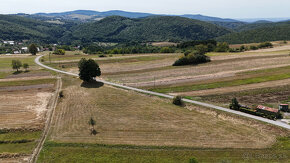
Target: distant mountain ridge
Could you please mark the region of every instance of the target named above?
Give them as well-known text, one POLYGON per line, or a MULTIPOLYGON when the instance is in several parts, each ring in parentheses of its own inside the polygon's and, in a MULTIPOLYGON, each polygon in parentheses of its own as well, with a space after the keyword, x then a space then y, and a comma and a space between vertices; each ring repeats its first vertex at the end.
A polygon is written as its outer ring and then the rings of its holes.
POLYGON ((196 15, 191 14, 177 15, 154 14, 149 13, 135 12, 130 12, 118 10, 114 10, 102 12, 90 10, 77 10, 73 11, 64 12, 56 13, 39 13, 33 14, 31 15, 38 16, 53 17, 57 17, 65 19, 76 19, 75 15, 80 15, 78 16, 84 15, 82 16, 87 18, 84 20, 94 20, 98 18, 102 18, 110 16, 119 16, 131 18, 139 18, 151 16, 159 16, 157 15, 164 16, 177 16, 204 21, 213 22, 240 22, 242 21, 231 19, 227 19, 215 17, 206 16, 198 14, 196 15))

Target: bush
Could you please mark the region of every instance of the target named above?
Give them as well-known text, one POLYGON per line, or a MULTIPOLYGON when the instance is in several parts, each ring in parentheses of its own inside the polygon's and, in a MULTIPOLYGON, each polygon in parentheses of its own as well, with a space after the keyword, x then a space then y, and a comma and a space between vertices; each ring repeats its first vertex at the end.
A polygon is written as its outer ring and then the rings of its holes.
POLYGON ((25 70, 26 72, 28 70, 29 66, 29 64, 25 63, 24 62, 23 67, 25 70))
POLYGON ((229 52, 233 53, 240 52, 240 49, 238 48, 239 49, 235 48, 231 48, 230 47, 229 52))
POLYGON ((63 91, 60 91, 59 93, 59 97, 62 98, 64 97, 63 91))
POLYGON ((173 49, 169 47, 162 47, 160 51, 160 53, 174 53, 174 49, 173 49))
POLYGON ((183 104, 182 97, 180 96, 175 96, 173 99, 173 104, 178 106, 182 106, 183 104))
POLYGON ((259 43, 258 48, 272 48, 273 46, 273 44, 269 42, 265 42, 260 44, 259 43))
POLYGON ((223 43, 218 43, 216 48, 215 51, 218 52, 225 52, 229 51, 230 47, 229 49, 229 44, 225 42, 221 42, 223 43))
POLYGON ((107 55, 102 54, 98 56, 101 58, 107 57, 105 56, 107 55))
POLYGON ((65 55, 65 50, 63 49, 56 49, 53 53, 53 54, 60 55, 65 55))
POLYGON ((191 65, 193 65, 209 62, 211 61, 209 57, 204 54, 202 54, 204 53, 199 51, 195 51, 189 54, 185 53, 183 57, 179 58, 173 65, 174 66, 191 65))
POLYGON ((252 46, 254 45, 250 46, 250 49, 253 50, 257 50, 259 48, 256 46, 252 46))
POLYGON ((189 160, 189 163, 198 163, 197 159, 193 157, 194 158, 190 158, 189 160))

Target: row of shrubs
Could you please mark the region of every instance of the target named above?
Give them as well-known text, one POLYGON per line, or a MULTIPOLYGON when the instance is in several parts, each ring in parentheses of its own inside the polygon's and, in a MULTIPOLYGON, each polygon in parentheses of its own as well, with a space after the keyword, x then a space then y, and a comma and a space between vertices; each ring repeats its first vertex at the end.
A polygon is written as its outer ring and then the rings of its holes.
POLYGON ((0 144, 18 144, 32 142, 35 140, 20 139, 22 140, 14 140, 4 141, 0 141, 0 144))
POLYGON ((256 50, 266 48, 272 48, 273 46, 273 44, 269 42, 263 42, 265 43, 261 43, 257 46, 252 45, 249 47, 248 47, 244 45, 243 45, 239 48, 231 48, 230 47, 229 52, 242 52, 250 50, 256 50))

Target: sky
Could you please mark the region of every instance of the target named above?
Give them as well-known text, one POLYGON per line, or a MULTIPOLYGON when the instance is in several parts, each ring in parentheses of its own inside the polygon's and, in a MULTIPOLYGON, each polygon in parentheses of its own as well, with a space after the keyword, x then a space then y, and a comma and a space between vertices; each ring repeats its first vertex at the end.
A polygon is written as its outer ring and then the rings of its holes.
POLYGON ((138 12, 142 12, 158 14, 173 14, 177 15, 188 14, 198 14, 226 18, 279 18, 290 17, 290 0, 0 0, 0 14, 28 13, 29 14, 43 12, 60 12, 76 10, 93 10, 97 11, 120 10, 138 12))

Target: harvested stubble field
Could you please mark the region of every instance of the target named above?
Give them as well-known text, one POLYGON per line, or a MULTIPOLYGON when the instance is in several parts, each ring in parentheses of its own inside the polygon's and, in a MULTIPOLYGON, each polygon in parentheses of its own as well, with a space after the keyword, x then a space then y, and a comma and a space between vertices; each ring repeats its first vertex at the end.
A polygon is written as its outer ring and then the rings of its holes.
POLYGON ((234 91, 229 93, 217 94, 207 95, 205 94, 200 96, 190 97, 193 98, 198 98, 198 100, 205 101, 218 104, 227 105, 228 105, 232 98, 236 97, 241 103, 251 106, 252 105, 262 104, 265 105, 269 105, 276 108, 280 103, 290 103, 290 86, 288 82, 288 85, 283 86, 279 86, 273 85, 273 87, 263 88, 256 88, 251 90, 241 91, 234 91))
POLYGON ((50 98, 54 90, 55 78, 48 72, 42 70, 37 66, 36 66, 34 62, 35 56, 23 55, 14 55, 12 56, 0 56, 0 62, 1 72, 8 72, 4 79, 0 79, 0 129, 7 128, 14 129, 18 128, 35 129, 40 129, 43 127, 46 110, 50 98), (12 73, 14 72, 11 67, 11 61, 14 59, 20 60, 23 63, 27 63, 31 66, 29 72, 24 72, 12 73))
POLYGON ((45 123, 47 108, 49 104, 55 88, 55 79, 50 72, 43 70, 34 63, 35 56, 23 55, 15 55, 11 56, 0 56, 0 130, 0 162, 27 162, 38 141, 45 123), (11 67, 11 62, 13 59, 17 59, 24 63, 28 63, 30 66, 29 71, 25 71, 21 69, 23 71, 15 72, 11 67))
POLYGON ((109 144, 121 144, 147 146, 183 146, 199 148, 262 148, 269 147, 275 143, 277 136, 285 136, 285 131, 277 128, 246 119, 234 118, 224 113, 219 113, 195 106, 188 106, 188 109, 183 108, 172 105, 169 101, 155 97, 151 97, 133 92, 110 87, 99 84, 82 86, 78 79, 69 79, 65 79, 64 97, 59 104, 56 110, 52 126, 52 131, 50 135, 50 140, 65 143, 86 143, 109 144), (92 116, 96 121, 95 129, 98 133, 94 135, 89 134, 91 128, 88 122, 92 116))
POLYGON ((38 162, 69 162, 73 161, 78 162, 153 162, 159 163, 166 162, 188 162, 190 158, 196 157, 198 161, 205 162, 278 162, 287 162, 289 157, 289 138, 277 138, 281 136, 289 136, 289 132, 278 128, 247 119, 237 117, 208 109, 190 105, 185 108, 179 107, 172 105, 170 101, 156 97, 152 97, 103 85, 99 83, 91 84, 83 84, 76 78, 65 77, 63 85, 64 96, 58 105, 53 122, 51 133, 40 155, 38 162), (96 135, 90 135, 91 126, 87 123, 92 116, 96 121, 96 135))
POLYGON ((206 81, 199 81, 188 83, 181 84, 172 86, 161 86, 152 90, 165 93, 178 92, 173 94, 188 95, 206 95, 239 91, 260 88, 288 85, 290 76, 290 66, 285 66, 287 67, 283 67, 266 69, 236 73, 236 75, 232 77, 226 77, 219 79, 209 79, 206 81))
MULTIPOLYGON (((141 55, 135 55, 120 57, 102 58, 96 59, 102 70, 102 77, 107 80, 113 81, 119 83, 123 83, 130 86, 150 89, 154 88, 171 87, 183 85, 189 85, 196 82, 202 82, 210 80, 223 80, 226 78, 235 78, 242 72, 254 71, 273 68, 289 66, 290 62, 289 50, 281 50, 274 48, 273 49, 278 51, 270 52, 254 52, 232 53, 209 53, 208 55, 212 57, 212 62, 206 64, 195 66, 190 66, 174 67, 170 65, 182 54, 151 54, 147 56, 141 55)), ((67 71, 77 73, 77 61, 72 62, 68 60, 58 60, 59 63, 51 64, 55 67, 62 68, 67 71)))
POLYGON ((2 84, 7 82, 0 82, 1 87, 0 88, 0 128, 36 128, 38 129, 43 127, 46 110, 46 108, 49 102, 50 98, 53 93, 54 89, 54 85, 55 79, 44 79, 46 80, 40 79, 42 80, 24 81, 10 81, 8 85, 11 85, 6 87, 2 84))
MULTIPOLYGON (((15 86, 7 87, 1 87, 0 90, 0 162, 27 162, 31 155, 38 142, 42 130, 45 124, 47 109, 50 100, 54 90, 54 84, 45 83, 38 85, 15 86)), ((14 81, 9 82, 13 83, 14 81)))

